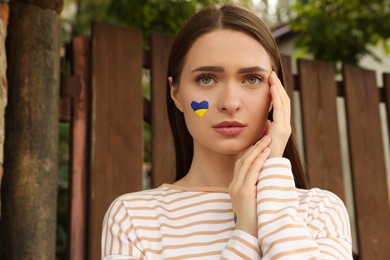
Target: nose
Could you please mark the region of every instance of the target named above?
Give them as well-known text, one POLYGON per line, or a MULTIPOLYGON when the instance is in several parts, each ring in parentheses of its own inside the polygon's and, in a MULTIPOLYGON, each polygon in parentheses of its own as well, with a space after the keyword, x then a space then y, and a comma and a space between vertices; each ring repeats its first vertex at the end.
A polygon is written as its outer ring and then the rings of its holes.
POLYGON ((241 106, 241 101, 239 93, 239 86, 231 84, 227 85, 225 85, 222 89, 220 93, 219 102, 219 110, 225 113, 232 113, 239 110, 241 106))

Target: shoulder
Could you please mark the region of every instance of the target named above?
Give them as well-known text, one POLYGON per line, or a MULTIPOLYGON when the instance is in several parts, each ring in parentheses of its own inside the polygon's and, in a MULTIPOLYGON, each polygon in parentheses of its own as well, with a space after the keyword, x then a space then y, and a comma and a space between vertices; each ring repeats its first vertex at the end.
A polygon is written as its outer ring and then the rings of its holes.
POLYGON ((299 197, 299 210, 300 212, 309 222, 314 220, 319 221, 322 223, 332 223, 332 225, 338 225, 349 226, 349 218, 347 210, 343 201, 335 194, 329 191, 317 188, 313 188, 308 190, 300 189, 296 189, 299 197))
POLYGON ((173 197, 177 194, 179 194, 179 192, 163 186, 160 186, 160 187, 153 189, 144 190, 135 192, 128 193, 121 195, 115 199, 112 203, 113 204, 118 204, 127 205, 129 206, 142 203, 141 204, 145 205, 146 202, 167 200, 165 199, 172 197, 173 197))
POLYGON ((329 198, 335 199, 336 200, 340 200, 340 199, 337 195, 330 191, 318 188, 303 189, 297 188, 297 191, 300 197, 304 198, 309 197, 329 198))
POLYGON ((145 190, 124 194, 116 198, 111 204, 109 211, 116 211, 112 208, 121 208, 121 210, 125 210, 128 212, 138 210, 153 210, 157 207, 166 207, 177 206, 177 204, 182 204, 189 201, 199 200, 199 195, 206 194, 208 193, 204 191, 190 190, 184 190, 175 188, 170 185, 163 185, 157 188, 145 190))
POLYGON ((126 212, 130 208, 140 206, 144 206, 150 204, 149 202, 159 200, 168 196, 173 193, 172 190, 160 186, 159 188, 145 190, 134 192, 123 194, 119 196, 112 202, 107 211, 105 215, 110 215, 114 214, 119 211, 126 212))
POLYGON ((305 219, 308 224, 309 228, 313 229, 320 237, 322 232, 326 232, 323 234, 337 233, 340 237, 340 234, 349 241, 351 240, 350 235, 350 226, 348 213, 344 203, 337 195, 329 191, 317 188, 307 189, 297 189, 300 204, 299 208, 299 212, 302 218, 305 219))
POLYGON ((347 214, 346 209, 343 201, 335 194, 329 191, 317 188, 313 188, 311 189, 297 189, 297 191, 300 203, 300 208, 311 212, 312 216, 316 214, 323 213, 333 213, 341 210, 345 215, 346 218, 347 214))
POLYGON ((313 188, 311 189, 297 189, 298 196, 301 203, 309 203, 312 207, 316 205, 319 206, 327 204, 327 208, 335 208, 344 207, 344 204, 342 200, 335 194, 329 191, 317 188, 313 188))

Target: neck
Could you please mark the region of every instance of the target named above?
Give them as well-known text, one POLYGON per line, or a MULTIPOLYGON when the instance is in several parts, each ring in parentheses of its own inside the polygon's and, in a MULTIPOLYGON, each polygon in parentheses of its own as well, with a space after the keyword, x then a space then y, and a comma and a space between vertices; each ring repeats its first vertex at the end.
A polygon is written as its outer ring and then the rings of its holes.
POLYGON ((209 150, 205 151, 204 150, 200 151, 195 148, 192 163, 189 171, 185 177, 180 180, 176 183, 177 185, 199 187, 205 187, 209 186, 216 187, 228 187, 233 177, 234 171, 235 163, 237 156, 235 155, 228 155, 220 154, 213 152, 209 150))

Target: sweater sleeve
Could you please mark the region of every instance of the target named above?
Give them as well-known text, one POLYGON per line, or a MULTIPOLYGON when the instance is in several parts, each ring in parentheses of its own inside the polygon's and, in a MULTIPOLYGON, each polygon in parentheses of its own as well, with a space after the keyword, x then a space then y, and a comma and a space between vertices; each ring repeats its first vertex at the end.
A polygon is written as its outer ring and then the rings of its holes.
POLYGON ((107 211, 104 218, 103 223, 101 242, 101 250, 102 260, 116 260, 145 259, 142 252, 139 248, 141 246, 135 235, 134 228, 123 203, 120 197, 115 200, 107 211))
POLYGON ((260 259, 260 252, 258 244, 258 239, 247 233, 241 230, 236 229, 233 233, 226 246, 221 254, 221 259, 244 259, 253 260, 260 259))
POLYGON ((257 207, 259 247, 260 247, 263 259, 352 259, 352 254, 348 214, 346 212, 345 206, 339 198, 330 192, 323 192, 319 195, 311 196, 309 200, 305 202, 307 217, 303 218, 299 211, 302 211, 298 194, 292 174, 290 160, 283 158, 272 158, 267 160, 259 176, 257 187, 257 207))

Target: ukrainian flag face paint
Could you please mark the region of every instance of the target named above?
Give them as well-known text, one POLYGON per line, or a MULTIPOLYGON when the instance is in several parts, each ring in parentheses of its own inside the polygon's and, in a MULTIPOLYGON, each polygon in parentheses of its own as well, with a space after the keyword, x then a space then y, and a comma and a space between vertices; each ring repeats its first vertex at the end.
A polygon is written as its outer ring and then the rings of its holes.
POLYGON ((195 101, 192 101, 191 106, 196 115, 200 117, 201 118, 205 115, 208 110, 209 106, 209 103, 205 100, 204 100, 200 102, 199 103, 195 101))

